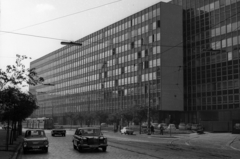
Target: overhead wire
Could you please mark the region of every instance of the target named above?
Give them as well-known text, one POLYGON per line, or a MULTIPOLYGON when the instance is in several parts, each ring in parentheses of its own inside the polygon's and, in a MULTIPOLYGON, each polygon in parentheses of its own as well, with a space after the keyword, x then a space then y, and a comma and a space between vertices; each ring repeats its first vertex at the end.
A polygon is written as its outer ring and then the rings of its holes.
MULTIPOLYGON (((17 31, 21 30, 35 26, 43 24, 54 21, 60 19, 74 15, 85 12, 91 10, 92 10, 103 7, 110 4, 116 3, 121 1, 123 0, 119 0, 112 2, 101 5, 94 7, 88 9, 73 13, 59 17, 45 21, 38 23, 23 27, 24 28, 20 28, 12 31, 17 31)), ((10 32, 12 32, 11 30, 10 32)))

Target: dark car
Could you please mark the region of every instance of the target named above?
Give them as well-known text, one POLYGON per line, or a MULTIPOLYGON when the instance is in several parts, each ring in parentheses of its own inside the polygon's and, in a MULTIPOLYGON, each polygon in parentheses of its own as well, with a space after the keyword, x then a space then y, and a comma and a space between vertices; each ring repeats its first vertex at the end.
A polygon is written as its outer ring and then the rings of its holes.
POLYGON ((73 148, 76 149, 81 152, 84 149, 96 149, 101 148, 104 153, 107 149, 108 144, 107 143, 107 138, 103 136, 103 135, 100 128, 98 127, 88 127, 84 128, 80 128, 76 129, 75 134, 74 134, 72 142, 73 142, 73 148))
POLYGON ((47 153, 48 151, 49 143, 48 139, 45 134, 44 130, 39 129, 35 129, 33 130, 26 130, 25 135, 23 139, 22 148, 23 146, 23 152, 25 153, 30 150, 41 150, 47 153))
POLYGON ((196 130, 198 134, 203 134, 204 132, 204 130, 203 126, 199 124, 197 127, 197 130, 196 130))
POLYGON ((52 129, 51 134, 53 136, 57 135, 66 136, 66 131, 67 130, 63 129, 63 127, 59 127, 59 128, 52 129))
POLYGON ((11 129, 12 129, 12 127, 7 125, 5 125, 2 127, 4 130, 11 129))

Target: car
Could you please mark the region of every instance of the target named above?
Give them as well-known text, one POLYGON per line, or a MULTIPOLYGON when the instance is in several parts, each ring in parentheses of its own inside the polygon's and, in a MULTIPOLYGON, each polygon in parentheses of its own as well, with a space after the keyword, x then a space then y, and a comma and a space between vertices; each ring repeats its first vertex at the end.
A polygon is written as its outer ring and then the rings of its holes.
POLYGON ((135 130, 133 130, 128 127, 124 127, 120 130, 121 134, 124 134, 133 135, 134 131, 135 130))
POLYGON ((169 124, 167 128, 167 130, 171 130, 169 129, 173 130, 176 130, 176 128, 175 124, 169 124))
POLYGON ((192 124, 191 123, 187 123, 186 125, 186 129, 188 130, 192 130, 191 129, 192 124))
POLYGON ((5 125, 2 127, 4 130, 11 129, 12 129, 12 127, 7 125, 5 125))
POLYGON ((107 127, 109 126, 105 123, 101 123, 101 127, 107 127))
POLYGON ((73 136, 72 143, 73 141, 73 148, 81 152, 85 149, 96 149, 101 148, 103 152, 106 152, 108 144, 107 142, 107 138, 102 134, 100 127, 84 127, 82 128, 77 128, 73 136))
POLYGON ((52 129, 51 132, 52 137, 53 136, 57 135, 66 136, 66 130, 62 128, 64 127, 59 127, 59 128, 52 129))
POLYGON ((46 136, 44 130, 40 129, 32 129, 34 130, 29 129, 25 131, 25 135, 24 136, 22 145, 23 151, 23 153, 25 153, 30 150, 41 150, 47 153, 48 152, 49 144, 48 138, 46 136))
POLYGON ((240 123, 235 123, 234 126, 235 129, 240 130, 240 123))
POLYGON ((178 125, 178 129, 181 130, 186 130, 186 124, 185 123, 181 123, 178 125))
POLYGON ((151 124, 156 130, 158 127, 159 123, 151 123, 151 124))
POLYGON ((166 123, 161 123, 158 125, 158 129, 160 129, 161 125, 163 126, 164 130, 168 128, 166 127, 168 127, 166 123))
POLYGON ((192 130, 196 131, 198 127, 199 124, 192 124, 191 126, 191 130, 192 130))
POLYGON ((142 124, 142 128, 147 128, 148 124, 147 122, 143 122, 142 124))
POLYGON ((198 134, 203 134, 204 133, 204 129, 202 125, 198 124, 197 129, 198 130, 196 130, 198 134))

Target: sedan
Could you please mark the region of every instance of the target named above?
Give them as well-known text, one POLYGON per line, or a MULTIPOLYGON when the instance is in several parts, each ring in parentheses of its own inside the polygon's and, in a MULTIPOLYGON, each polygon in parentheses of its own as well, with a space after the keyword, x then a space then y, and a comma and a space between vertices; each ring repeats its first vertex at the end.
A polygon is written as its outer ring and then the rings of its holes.
POLYGON ((170 130, 176 130, 176 128, 175 124, 169 124, 168 128, 166 129, 168 130, 172 129, 170 130))
POLYGON ((184 123, 180 123, 178 127, 180 131, 181 130, 186 130, 186 124, 184 123))
POLYGON ((26 130, 22 145, 23 151, 25 153, 30 150, 41 150, 47 153, 48 151, 49 144, 48 139, 45 134, 44 130, 39 129, 36 129, 32 130, 26 130))
POLYGON ((120 134, 124 134, 133 135, 134 131, 128 127, 123 127, 120 132, 122 133, 120 134))
POLYGON ((76 149, 81 152, 85 149, 96 149, 101 148, 104 153, 107 149, 108 144, 107 143, 107 138, 103 136, 102 132, 101 131, 100 127, 87 127, 85 128, 80 128, 76 129, 75 134, 74 134, 72 142, 73 142, 73 148, 76 149))
POLYGON ((53 136, 57 135, 66 136, 66 130, 61 127, 60 128, 56 128, 51 131, 51 135, 53 136))
POLYGON ((160 123, 158 126, 159 130, 162 125, 164 129, 164 130, 168 128, 166 127, 168 127, 166 123, 160 123))

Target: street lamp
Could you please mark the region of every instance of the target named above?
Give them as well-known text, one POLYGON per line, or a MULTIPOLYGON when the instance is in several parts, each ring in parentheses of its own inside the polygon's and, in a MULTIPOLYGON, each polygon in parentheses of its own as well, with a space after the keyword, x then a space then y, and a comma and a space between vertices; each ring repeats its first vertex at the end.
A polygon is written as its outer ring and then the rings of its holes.
POLYGON ((150 125, 151 127, 150 118, 150 83, 148 86, 148 107, 147 111, 148 109, 147 113, 148 127, 148 135, 151 135, 151 130, 150 125))
POLYGON ((82 46, 82 43, 79 43, 71 41, 69 42, 61 42, 61 45, 67 45, 78 46, 82 46))

